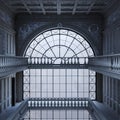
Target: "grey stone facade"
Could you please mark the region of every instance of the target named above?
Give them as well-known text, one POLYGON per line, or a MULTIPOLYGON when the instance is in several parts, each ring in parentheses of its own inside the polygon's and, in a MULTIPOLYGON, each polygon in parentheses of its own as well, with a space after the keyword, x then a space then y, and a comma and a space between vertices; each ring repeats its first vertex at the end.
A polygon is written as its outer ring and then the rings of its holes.
POLYGON ((102 15, 95 15, 97 14, 91 15, 87 15, 89 16, 83 15, 82 14, 78 16, 71 16, 71 17, 67 15, 65 16, 42 16, 44 17, 37 15, 32 16, 28 15, 18 15, 16 19, 17 33, 17 54, 19 55, 23 55, 23 52, 27 46, 30 41, 37 35, 45 30, 59 27, 68 28, 76 31, 85 37, 89 43, 90 43, 94 50, 95 50, 96 54, 100 54, 102 53, 101 51, 102 43, 101 45, 102 38, 101 36, 103 28, 102 29, 103 23, 103 19, 102 15), (20 20, 22 19, 23 21, 20 20), (74 23, 73 21, 74 19, 74 23))

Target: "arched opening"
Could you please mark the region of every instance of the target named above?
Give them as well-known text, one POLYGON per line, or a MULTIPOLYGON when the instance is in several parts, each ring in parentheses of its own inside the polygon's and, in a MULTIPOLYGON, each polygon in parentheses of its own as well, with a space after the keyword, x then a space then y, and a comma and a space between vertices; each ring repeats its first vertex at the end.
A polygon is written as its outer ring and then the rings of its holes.
MULTIPOLYGON (((23 91, 23 97, 24 99, 29 98, 88 98, 95 99, 96 97, 96 92, 95 94, 96 89, 95 82, 96 84, 95 72, 87 69, 66 69, 68 68, 62 69, 58 69, 51 68, 47 69, 28 69, 24 71, 24 75, 23 84, 24 84, 23 91)), ((59 29, 54 29, 46 31, 42 33, 41 33, 32 40, 26 49, 25 54, 23 54, 27 57, 37 57, 44 58, 53 57, 54 59, 54 63, 56 64, 60 64, 60 58, 65 59, 66 57, 73 58, 77 57, 77 58, 81 57, 85 57, 94 56, 94 54, 93 50, 87 40, 79 34, 78 33, 68 29, 57 28, 59 29)), ((82 60, 81 63, 83 62, 82 60)))

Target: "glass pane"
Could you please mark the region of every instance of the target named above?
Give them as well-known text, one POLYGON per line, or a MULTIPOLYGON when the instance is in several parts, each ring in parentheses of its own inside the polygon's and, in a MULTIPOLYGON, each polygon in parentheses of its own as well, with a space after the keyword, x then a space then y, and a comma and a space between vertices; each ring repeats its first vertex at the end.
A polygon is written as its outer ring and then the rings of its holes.
POLYGON ((33 50, 32 57, 42 57, 42 54, 38 53, 40 52, 34 51, 33 50))
POLYGON ((76 33, 72 31, 70 31, 69 30, 68 35, 74 37, 76 36, 76 33))
POLYGON ((89 46, 88 42, 84 40, 82 43, 85 48, 88 48, 89 46))
POLYGON ((27 51, 26 50, 26 55, 30 56, 33 51, 33 49, 29 47, 27 51))
POLYGON ((57 46, 58 47, 53 47, 52 49, 56 57, 59 57, 59 47, 57 46))
POLYGON ((51 35, 51 31, 48 31, 42 34, 44 35, 42 36, 47 37, 51 35))
POLYGON ((65 54, 68 48, 66 47, 62 47, 64 46, 60 47, 60 57, 63 57, 65 54))
MULTIPOLYGON (((67 36, 65 35, 60 35, 60 39, 61 41, 66 41, 67 36)), ((63 42, 61 43, 64 44, 63 42)))
POLYGON ((56 30, 52 30, 52 34, 59 34, 59 30, 57 28, 56 30))
POLYGON ((39 42, 44 38, 43 35, 39 35, 35 40, 38 42, 39 42))
POLYGON ((65 30, 64 29, 60 30, 60 34, 65 34, 66 35, 68 31, 69 30, 65 30))
POLYGON ((94 56, 94 54, 91 48, 88 48, 87 51, 89 56, 94 56))
POLYGON ((51 57, 55 57, 54 52, 50 50, 48 50, 45 54, 46 56, 51 57))
POLYGON ((46 39, 50 46, 54 46, 55 45, 54 42, 54 37, 52 36, 48 37, 46 39))
MULTIPOLYGON (((96 82, 95 73, 94 71, 90 71, 86 69, 54 69, 50 68, 52 69, 40 69, 34 70, 36 69, 25 70, 24 73, 24 77, 23 81, 24 83, 23 90, 24 94, 24 98, 31 97, 59 97, 57 98, 65 97, 69 98, 70 97, 88 97, 90 96, 93 100, 96 96, 95 95, 96 85, 95 87, 96 82), (30 91, 31 92, 27 92, 25 91, 30 91)), ((39 35, 34 39, 33 40, 27 50, 25 56, 38 57, 54 57, 55 62, 59 64, 61 63, 61 59, 58 57, 84 57, 93 56, 94 54, 92 49, 87 41, 80 35, 72 31, 63 29, 53 29, 55 30, 50 30, 39 35)), ((86 63, 85 62, 83 58, 82 58, 78 61, 82 64, 86 63)), ((75 112, 73 118, 76 119, 76 114, 75 112)), ((72 58, 73 62, 75 61, 75 58, 72 58)))
POLYGON ((69 46, 73 44, 72 43, 74 39, 75 38, 73 38, 69 36, 68 35, 65 43, 66 46, 71 47, 69 46))
POLYGON ((54 40, 54 44, 56 45, 59 45, 59 35, 55 35, 53 36, 54 40))
POLYGON ((35 49, 33 50, 36 51, 41 55, 43 54, 41 53, 44 53, 46 49, 40 45, 37 45, 35 49))
POLYGON ((77 34, 76 39, 81 42, 85 40, 84 39, 82 36, 78 35, 77 34))
POLYGON ((33 48, 38 44, 35 40, 31 43, 30 47, 33 48))
POLYGON ((70 57, 74 55, 74 52, 70 50, 68 50, 65 56, 66 57, 70 57))

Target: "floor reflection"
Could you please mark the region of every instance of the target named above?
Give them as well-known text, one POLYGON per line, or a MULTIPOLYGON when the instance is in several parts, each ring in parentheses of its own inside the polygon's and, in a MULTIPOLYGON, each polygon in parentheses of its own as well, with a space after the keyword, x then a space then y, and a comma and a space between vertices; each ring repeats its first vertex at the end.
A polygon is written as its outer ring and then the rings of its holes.
POLYGON ((51 109, 53 110, 47 109, 44 109, 40 110, 28 110, 26 114, 25 115, 22 120, 93 120, 93 119, 87 110, 83 110, 75 109, 76 110, 70 109, 64 109, 66 110, 58 109, 51 109))

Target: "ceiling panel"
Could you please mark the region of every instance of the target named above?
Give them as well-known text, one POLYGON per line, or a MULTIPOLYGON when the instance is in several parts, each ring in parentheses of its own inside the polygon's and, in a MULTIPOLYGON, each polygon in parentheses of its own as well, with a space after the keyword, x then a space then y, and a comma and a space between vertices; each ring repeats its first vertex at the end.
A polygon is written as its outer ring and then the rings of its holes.
POLYGON ((36 13, 40 13, 44 14, 44 15, 48 13, 51 14, 65 14, 69 13, 73 14, 80 13, 86 13, 88 14, 92 12, 98 12, 102 13, 113 4, 116 0, 111 0, 113 1, 109 0, 1 0, 1 2, 0 4, 4 4, 12 11, 16 14, 19 13, 25 13, 23 12, 31 14, 36 13))

